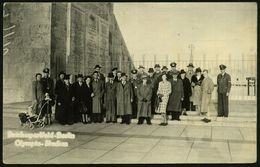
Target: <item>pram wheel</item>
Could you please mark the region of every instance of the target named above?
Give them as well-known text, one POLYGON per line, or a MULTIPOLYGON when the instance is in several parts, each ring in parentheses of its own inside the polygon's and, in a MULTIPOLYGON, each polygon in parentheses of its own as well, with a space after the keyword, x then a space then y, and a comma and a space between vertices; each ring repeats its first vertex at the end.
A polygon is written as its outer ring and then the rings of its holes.
POLYGON ((30 129, 34 129, 34 125, 32 124, 30 124, 29 127, 30 129))
POLYGON ((42 128, 44 128, 45 127, 45 123, 43 122, 42 122, 38 125, 42 128))

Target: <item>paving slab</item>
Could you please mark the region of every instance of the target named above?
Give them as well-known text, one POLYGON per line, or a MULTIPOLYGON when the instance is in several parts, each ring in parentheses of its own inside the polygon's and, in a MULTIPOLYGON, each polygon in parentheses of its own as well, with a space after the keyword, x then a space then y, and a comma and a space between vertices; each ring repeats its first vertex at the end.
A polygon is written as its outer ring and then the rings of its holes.
POLYGON ((155 130, 160 127, 157 125, 149 125, 143 124, 145 125, 137 125, 133 127, 128 130, 127 130, 122 134, 135 135, 149 135, 155 130))
POLYGON ((99 133, 108 133, 121 134, 128 130, 129 129, 130 129, 136 125, 132 124, 128 125, 122 124, 109 124, 111 125, 107 127, 97 131, 99 133))
POLYGON ((170 147, 174 146, 179 147, 183 147, 190 148, 193 143, 193 140, 183 140, 167 139, 161 139, 158 143, 157 145, 162 146, 166 146, 170 147))
POLYGON ((244 139, 245 140, 247 140, 256 141, 257 137, 256 132, 257 134, 257 129, 255 128, 249 128, 243 127, 245 128, 240 128, 240 132, 241 132, 244 139))
POLYGON ((92 150, 105 150, 107 151, 111 150, 120 144, 121 143, 111 142, 103 142, 91 141, 81 146, 81 148, 84 148, 92 150))
POLYGON ((104 150, 94 150, 82 148, 76 148, 74 149, 69 151, 61 155, 49 160, 44 163, 47 164, 89 164, 96 159, 101 156, 108 151, 104 150))
POLYGON ((229 143, 230 149, 231 154, 232 162, 239 163, 252 163, 256 162, 257 155, 256 148, 256 144, 242 143, 229 143))
POLYGON ((105 136, 101 136, 97 138, 92 141, 99 142, 110 142, 117 143, 121 143, 128 139, 128 137, 117 137, 105 136))
POLYGON ((211 127, 203 126, 189 126, 191 125, 187 126, 186 127, 181 135, 181 137, 186 137, 201 138, 211 138, 211 127))
POLYGON ((74 132, 96 132, 100 130, 109 126, 112 126, 105 123, 93 123, 91 124, 86 124, 77 128, 73 129, 74 132))
POLYGON ((185 125, 169 125, 167 126, 161 126, 151 133, 152 136, 173 136, 177 137, 175 136, 180 136, 183 131, 185 127, 185 125))
POLYGON ((243 135, 242 137, 240 130, 239 132, 239 128, 233 127, 212 127, 212 138, 215 139, 222 139, 226 140, 230 139, 235 140, 243 140, 243 135))

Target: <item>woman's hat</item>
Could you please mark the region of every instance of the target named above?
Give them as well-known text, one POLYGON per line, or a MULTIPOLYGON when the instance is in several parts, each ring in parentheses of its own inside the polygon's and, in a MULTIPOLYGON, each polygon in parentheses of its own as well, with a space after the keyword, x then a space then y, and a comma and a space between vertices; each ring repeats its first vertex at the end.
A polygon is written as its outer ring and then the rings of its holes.
POLYGON ((135 69, 133 70, 131 70, 132 75, 133 74, 137 74, 137 70, 135 69))
POLYGON ((98 68, 102 68, 101 67, 100 65, 96 65, 94 68, 94 69, 98 68))
POLYGON ((112 71, 119 70, 117 69, 119 68, 115 67, 110 71, 112 71))
POLYGON ((139 65, 138 69, 142 68, 145 69, 145 67, 141 65, 139 65))
POLYGON ((126 73, 121 73, 121 77, 125 77, 123 76, 127 77, 126 73))
POLYGON ((65 74, 64 79, 65 80, 69 80, 70 76, 65 74))
POLYGON ((156 67, 160 68, 160 65, 159 64, 155 64, 154 68, 158 68, 156 67))
POLYGON ((61 74, 66 75, 64 71, 62 71, 59 73, 59 77, 61 74))
POLYGON ((177 64, 174 62, 173 62, 169 65, 172 67, 176 67, 177 64))
POLYGON ((87 80, 88 78, 92 79, 92 76, 88 75, 84 77, 84 80, 87 80))
POLYGON ((49 73, 49 68, 44 68, 43 71, 43 73, 49 73))

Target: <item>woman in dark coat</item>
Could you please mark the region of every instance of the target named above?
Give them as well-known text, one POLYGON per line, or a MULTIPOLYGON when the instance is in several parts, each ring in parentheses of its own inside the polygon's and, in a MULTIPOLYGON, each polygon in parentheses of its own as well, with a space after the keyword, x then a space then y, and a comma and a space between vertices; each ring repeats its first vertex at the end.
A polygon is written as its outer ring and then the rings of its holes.
POLYGON ((59 89, 60 91, 60 93, 58 97, 57 98, 57 105, 59 109, 59 111, 57 114, 57 119, 59 123, 63 125, 67 124, 72 125, 74 121, 73 116, 74 116, 72 108, 72 103, 74 99, 73 96, 73 91, 72 86, 69 82, 69 76, 67 75, 65 75, 64 80, 64 84, 61 84, 59 89))
POLYGON ((177 72, 173 72, 172 75, 172 79, 168 80, 171 82, 172 90, 171 94, 170 94, 168 103, 167 108, 168 113, 171 113, 172 115, 172 120, 176 120, 180 121, 179 115, 180 117, 181 113, 182 107, 182 102, 184 98, 184 93, 182 80, 177 77, 178 75, 178 73, 177 72))
POLYGON ((86 104, 87 110, 86 115, 83 115, 83 118, 84 116, 87 123, 91 123, 92 121, 92 103, 93 91, 91 81, 92 83, 92 77, 90 76, 86 76, 84 80, 85 80, 86 85, 85 92, 86 100, 86 104))
POLYGON ((183 99, 182 104, 183 114, 186 115, 187 115, 186 112, 187 111, 191 110, 190 109, 190 97, 192 94, 190 81, 189 80, 186 76, 186 72, 182 69, 180 72, 180 78, 182 79, 184 92, 184 101, 183 99))
MULTIPOLYGON (((64 84, 65 84, 64 81, 65 74, 62 70, 59 74, 59 79, 56 81, 55 88, 54 92, 56 97, 55 96, 56 102, 57 100, 61 94, 62 93, 61 89, 64 84)), ((55 118, 58 122, 58 117, 60 110, 59 106, 56 104, 55 111, 55 118)))
POLYGON ((137 89, 138 105, 138 113, 137 111, 138 124, 143 124, 144 119, 146 119, 147 124, 149 125, 153 124, 151 122, 151 103, 153 90, 152 89, 152 85, 147 83, 148 76, 146 75, 141 76, 143 83, 139 85, 137 89))
POLYGON ((114 80, 114 78, 113 73, 109 73, 108 76, 109 80, 105 85, 105 96, 104 100, 106 111, 106 123, 110 123, 111 122, 115 123, 117 122, 116 113, 116 87, 117 83, 114 80))

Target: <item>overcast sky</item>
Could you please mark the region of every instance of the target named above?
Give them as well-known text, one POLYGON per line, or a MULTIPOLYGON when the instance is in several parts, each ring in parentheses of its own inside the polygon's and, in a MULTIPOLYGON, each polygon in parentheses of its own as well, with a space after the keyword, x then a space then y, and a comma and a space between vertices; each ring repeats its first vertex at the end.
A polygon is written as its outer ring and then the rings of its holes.
POLYGON ((257 3, 169 3, 114 3, 114 12, 128 48, 131 55, 134 55, 135 60, 141 60, 142 55, 144 54, 152 60, 154 54, 163 57, 160 59, 165 59, 165 55, 168 54, 170 59, 175 59, 177 54, 181 55, 181 59, 189 59, 190 51, 188 47, 189 43, 195 45, 194 54, 194 59, 201 59, 204 53, 208 59, 215 59, 216 54, 222 56, 218 59, 226 59, 227 55, 231 54, 233 58, 237 56, 240 57, 242 53, 248 57, 249 54, 255 54, 257 46, 256 42, 257 38, 257 3))

